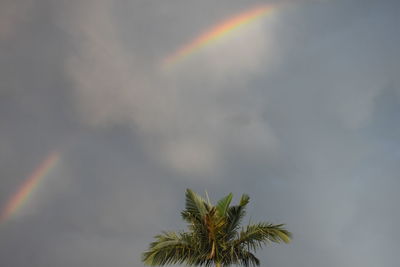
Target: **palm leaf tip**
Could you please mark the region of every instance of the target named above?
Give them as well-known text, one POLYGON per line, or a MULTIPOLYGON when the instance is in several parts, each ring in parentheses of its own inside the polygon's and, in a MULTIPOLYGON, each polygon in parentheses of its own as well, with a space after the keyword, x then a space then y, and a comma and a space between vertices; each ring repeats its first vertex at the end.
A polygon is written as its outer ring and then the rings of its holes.
POLYGON ((220 216, 225 216, 226 213, 232 200, 233 196, 232 192, 225 197, 218 201, 218 202, 216 206, 217 211, 220 216))
POLYGON ((207 212, 206 203, 204 199, 199 195, 193 191, 187 188, 186 193, 186 211, 193 214, 194 216, 198 216, 203 217, 207 212))
POLYGON ((274 225, 270 224, 269 226, 278 239, 278 241, 281 241, 285 243, 290 243, 292 239, 293 236, 291 232, 290 232, 286 229, 284 224, 280 224, 274 225))
POLYGON ((245 206, 249 203, 250 199, 250 198, 247 194, 243 194, 240 201, 239 205, 241 206, 245 206))

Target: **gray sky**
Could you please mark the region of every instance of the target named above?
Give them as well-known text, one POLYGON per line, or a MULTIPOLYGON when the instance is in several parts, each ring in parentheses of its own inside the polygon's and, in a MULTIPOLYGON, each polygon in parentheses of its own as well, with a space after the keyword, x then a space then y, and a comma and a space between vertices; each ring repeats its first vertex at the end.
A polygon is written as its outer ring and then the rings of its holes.
POLYGON ((10 267, 41 266, 76 267, 141 266, 140 256, 156 234, 163 230, 179 230, 185 227, 180 218, 186 187, 202 193, 206 189, 214 201, 232 191, 237 198, 246 192, 251 198, 248 214, 252 221, 283 223, 295 234, 292 244, 270 246, 256 254, 264 266, 393 267, 398 265, 399 231, 395 228, 400 222, 398 203, 400 144, 400 60, 398 27, 400 20, 400 4, 393 0, 270 1, 277 7, 272 13, 199 50, 167 69, 161 67, 162 60, 206 30, 226 19, 267 1, 117 1, 99 0, 67 1, 8 0, 0 2, 0 204, 3 208, 25 180, 54 151, 61 153, 60 161, 40 182, 37 188, 12 217, 0 224, 0 265, 10 267))

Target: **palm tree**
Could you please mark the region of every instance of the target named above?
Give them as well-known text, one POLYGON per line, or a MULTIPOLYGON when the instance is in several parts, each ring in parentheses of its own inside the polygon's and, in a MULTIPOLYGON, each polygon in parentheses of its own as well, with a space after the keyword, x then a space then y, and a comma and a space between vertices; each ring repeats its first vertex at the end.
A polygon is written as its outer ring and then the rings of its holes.
POLYGON ((211 204, 207 195, 207 201, 191 190, 187 188, 186 195, 186 204, 185 208, 181 213, 182 217, 188 224, 189 232, 163 232, 162 234, 155 236, 155 241, 151 243, 148 250, 142 254, 142 261, 147 265, 151 266, 173 264, 185 264, 193 266, 210 266, 214 265, 218 267, 234 264, 245 266, 260 266, 260 261, 251 251, 255 251, 267 243, 272 242, 282 242, 289 243, 291 239, 291 233, 285 229, 283 224, 276 224, 264 223, 250 224, 245 227, 240 227, 241 220, 245 215, 245 208, 250 199, 248 195, 243 194, 238 205, 230 206, 233 197, 232 193, 219 200, 215 206, 211 204))

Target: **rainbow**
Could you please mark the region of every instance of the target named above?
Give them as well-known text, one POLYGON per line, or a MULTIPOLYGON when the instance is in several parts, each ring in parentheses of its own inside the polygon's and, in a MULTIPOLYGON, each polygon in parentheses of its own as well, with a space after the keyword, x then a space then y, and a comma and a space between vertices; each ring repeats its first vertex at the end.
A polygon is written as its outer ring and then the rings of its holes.
POLYGON ((163 59, 161 64, 164 69, 169 67, 181 61, 185 58, 199 50, 204 47, 242 27, 258 19, 266 16, 272 13, 278 8, 277 5, 273 5, 263 5, 255 7, 230 18, 220 23, 206 31, 188 43, 184 45, 174 52, 163 59))
POLYGON ((0 223, 9 219, 21 209, 28 201, 39 184, 48 173, 56 165, 60 158, 60 154, 57 152, 52 152, 34 171, 24 182, 14 194, 10 198, 4 207, 0 216, 0 223))

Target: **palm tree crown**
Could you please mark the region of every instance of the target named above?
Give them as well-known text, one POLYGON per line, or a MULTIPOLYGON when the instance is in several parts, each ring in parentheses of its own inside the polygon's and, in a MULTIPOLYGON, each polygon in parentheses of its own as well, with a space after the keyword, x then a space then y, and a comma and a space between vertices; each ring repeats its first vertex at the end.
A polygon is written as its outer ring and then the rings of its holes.
POLYGON ((259 259, 252 253, 266 244, 270 242, 282 242, 289 243, 291 239, 291 233, 285 229, 283 224, 274 224, 262 222, 255 224, 250 224, 245 227, 240 226, 241 221, 245 215, 245 210, 246 206, 249 202, 249 196, 243 194, 238 205, 230 205, 233 197, 232 192, 220 200, 213 206, 207 198, 207 201, 191 190, 187 188, 186 195, 186 203, 185 208, 181 213, 182 217, 188 224, 189 232, 163 232, 162 234, 155 236, 155 241, 151 243, 148 250, 142 254, 142 261, 147 265, 151 266, 173 264, 185 264, 193 266, 229 266, 233 264, 245 266, 260 266, 259 259))

